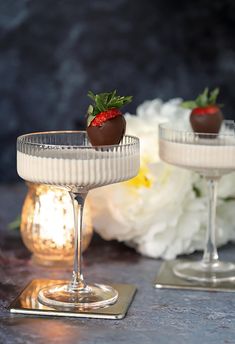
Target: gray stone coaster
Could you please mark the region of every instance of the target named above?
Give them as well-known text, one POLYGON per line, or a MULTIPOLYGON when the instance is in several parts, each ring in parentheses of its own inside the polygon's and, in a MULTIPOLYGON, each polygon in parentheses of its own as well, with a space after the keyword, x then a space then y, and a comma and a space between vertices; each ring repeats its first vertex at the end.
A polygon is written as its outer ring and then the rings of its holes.
POLYGON ((57 308, 57 309, 50 308, 39 303, 37 296, 40 289, 46 286, 54 284, 58 284, 62 282, 61 280, 54 280, 36 279, 31 281, 14 301, 8 307, 11 313, 17 313, 29 315, 50 316, 78 317, 92 318, 113 319, 123 319, 125 316, 137 290, 135 286, 127 284, 112 284, 112 287, 116 289, 119 295, 117 300, 115 304, 103 308, 95 309, 82 309, 66 310, 57 308))
POLYGON ((235 281, 218 282, 214 283, 210 282, 201 282, 191 281, 184 279, 182 279, 176 276, 173 271, 174 266, 179 263, 179 260, 175 260, 171 261, 164 262, 161 266, 158 274, 154 283, 155 288, 162 289, 164 288, 169 289, 182 289, 204 291, 210 291, 235 292, 235 281))

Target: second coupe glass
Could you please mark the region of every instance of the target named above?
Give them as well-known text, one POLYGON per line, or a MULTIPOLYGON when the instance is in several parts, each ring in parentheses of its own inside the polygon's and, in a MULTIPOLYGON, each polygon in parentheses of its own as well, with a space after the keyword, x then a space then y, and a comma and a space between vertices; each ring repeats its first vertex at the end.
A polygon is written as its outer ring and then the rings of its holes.
POLYGON ((218 181, 222 175, 235 171, 235 129, 234 122, 230 121, 224 121, 222 128, 219 134, 194 133, 190 128, 187 128, 182 125, 178 126, 170 123, 161 124, 159 130, 160 158, 166 162, 184 168, 193 170, 201 174, 207 180, 208 188, 208 221, 206 238, 204 254, 202 260, 198 262, 180 262, 175 265, 174 272, 179 277, 202 282, 218 282, 235 280, 235 263, 223 262, 218 259, 218 254, 215 241, 216 231, 216 211, 217 189, 218 181))

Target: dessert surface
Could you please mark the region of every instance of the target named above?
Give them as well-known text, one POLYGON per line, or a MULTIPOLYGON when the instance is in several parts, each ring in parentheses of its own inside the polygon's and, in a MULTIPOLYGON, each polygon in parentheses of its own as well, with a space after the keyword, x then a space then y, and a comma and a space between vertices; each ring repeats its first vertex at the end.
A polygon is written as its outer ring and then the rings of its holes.
POLYGON ((176 165, 180 167, 194 170, 205 173, 205 172, 212 173, 213 169, 216 175, 222 175, 231 172, 235 170, 235 136, 233 137, 228 137, 227 142, 220 145, 218 139, 216 144, 210 144, 214 139, 200 139, 200 143, 189 143, 176 142, 168 140, 160 140, 160 157, 165 161, 171 164, 176 165))
POLYGON ((53 185, 76 185, 93 188, 124 180, 133 176, 137 173, 139 162, 138 156, 135 154, 129 154, 125 151, 99 152, 92 150, 87 150, 83 159, 64 157, 63 158, 42 156, 36 156, 23 153, 18 151, 17 154, 17 170, 19 175, 25 180, 37 183, 44 183, 53 185))

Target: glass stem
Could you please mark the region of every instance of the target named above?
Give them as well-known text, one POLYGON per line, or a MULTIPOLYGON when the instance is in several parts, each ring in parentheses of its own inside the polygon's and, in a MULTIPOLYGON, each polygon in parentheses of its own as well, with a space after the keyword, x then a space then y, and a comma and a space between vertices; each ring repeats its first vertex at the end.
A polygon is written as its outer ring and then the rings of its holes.
POLYGON ((206 238, 206 243, 202 261, 203 264, 207 265, 211 265, 215 264, 218 260, 218 254, 215 241, 216 229, 216 212, 217 196, 217 192, 218 180, 209 178, 207 179, 208 189, 208 220, 206 238))
POLYGON ((84 281, 82 270, 82 229, 83 211, 85 200, 88 193, 74 193, 70 192, 70 196, 72 201, 73 206, 74 220, 74 261, 72 279, 70 283, 69 289, 73 291, 84 289, 86 285, 84 281))

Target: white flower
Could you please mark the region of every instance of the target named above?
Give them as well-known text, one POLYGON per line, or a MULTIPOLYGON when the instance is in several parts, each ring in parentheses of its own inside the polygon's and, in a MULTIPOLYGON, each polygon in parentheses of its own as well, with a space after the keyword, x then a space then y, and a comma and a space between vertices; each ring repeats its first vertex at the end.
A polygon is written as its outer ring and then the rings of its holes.
MULTIPOLYGON (((181 99, 173 99, 165 103, 158 99, 145 102, 137 108, 137 116, 126 115, 128 133, 139 137, 141 141, 141 165, 140 172, 136 178, 126 182, 112 185, 91 191, 94 227, 104 239, 109 240, 114 239, 125 242, 129 245, 135 247, 137 251, 144 255, 157 258, 173 259, 179 254, 192 252, 197 249, 203 249, 205 238, 205 232, 207 220, 207 193, 205 181, 196 173, 165 164, 159 159, 158 150, 158 125, 163 122, 170 121, 180 121, 188 123, 189 119, 189 111, 183 109, 179 106, 181 99)), ((217 240, 219 245, 235 239, 235 232, 234 228, 235 220, 235 193, 235 173, 222 177, 219 188, 218 213, 217 219, 218 229, 217 240)))

